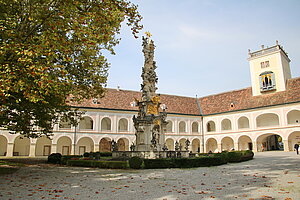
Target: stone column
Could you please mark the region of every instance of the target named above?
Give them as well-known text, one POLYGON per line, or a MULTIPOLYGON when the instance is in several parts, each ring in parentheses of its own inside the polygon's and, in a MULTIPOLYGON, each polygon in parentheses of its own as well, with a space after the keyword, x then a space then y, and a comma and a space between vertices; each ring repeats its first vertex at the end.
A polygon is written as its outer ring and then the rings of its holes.
POLYGON ((218 152, 222 152, 222 143, 218 143, 218 152))
POLYGON ((287 152, 289 151, 289 144, 288 140, 283 140, 284 147, 284 151, 287 152))
POLYGON ((100 151, 100 147, 99 142, 98 144, 94 144, 94 152, 96 152, 100 151))
POLYGON ((57 144, 52 144, 51 147, 51 155, 53 153, 57 153, 57 144))
POLYGON ((257 143, 256 142, 252 142, 253 148, 253 152, 258 152, 257 147, 257 143))
POLYGON ((8 143, 7 146, 7 150, 6 157, 12 157, 13 155, 13 153, 14 143, 8 143))
POLYGON ((30 143, 29 157, 35 157, 35 153, 36 145, 35 143, 30 143))
POLYGON ((239 150, 239 146, 238 142, 235 142, 234 145, 234 150, 237 151, 239 150))

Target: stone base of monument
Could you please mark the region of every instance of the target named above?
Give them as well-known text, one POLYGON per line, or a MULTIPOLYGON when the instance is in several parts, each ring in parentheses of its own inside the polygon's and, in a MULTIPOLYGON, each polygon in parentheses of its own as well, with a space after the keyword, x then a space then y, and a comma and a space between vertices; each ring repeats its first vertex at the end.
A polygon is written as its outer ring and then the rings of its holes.
POLYGON ((113 151, 112 153, 112 157, 115 158, 124 158, 128 157, 129 158, 137 156, 138 157, 148 159, 167 158, 188 158, 189 156, 189 151, 113 151))

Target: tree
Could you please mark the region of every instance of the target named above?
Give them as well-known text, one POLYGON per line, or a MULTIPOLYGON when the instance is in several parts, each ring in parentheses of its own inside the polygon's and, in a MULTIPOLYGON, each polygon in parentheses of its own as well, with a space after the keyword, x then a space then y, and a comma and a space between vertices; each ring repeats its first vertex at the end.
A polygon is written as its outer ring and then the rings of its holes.
POLYGON ((104 49, 114 54, 113 47, 117 45, 121 39, 117 37, 120 32, 121 23, 126 20, 135 37, 138 32, 142 27, 140 23, 141 17, 137 10, 137 6, 126 0, 0 0, 0 126, 8 129, 12 133, 19 133, 27 137, 38 137, 44 134, 50 136, 53 124, 57 122, 61 114, 66 113, 72 117, 67 101, 79 102, 85 98, 102 97, 105 91, 104 87, 107 79, 109 63, 103 55, 104 49))

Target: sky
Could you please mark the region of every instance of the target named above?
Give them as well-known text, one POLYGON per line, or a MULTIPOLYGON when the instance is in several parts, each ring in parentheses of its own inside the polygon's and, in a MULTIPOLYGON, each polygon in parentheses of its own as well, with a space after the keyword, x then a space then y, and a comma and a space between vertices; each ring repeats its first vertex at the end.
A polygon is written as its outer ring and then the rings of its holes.
POLYGON ((120 88, 126 90, 140 91, 141 73, 144 62, 144 57, 142 53, 142 38, 144 32, 149 31, 156 47, 154 56, 157 66, 156 72, 158 77, 157 93, 193 97, 201 97, 244 88, 251 86, 250 72, 248 59, 248 48, 252 51, 260 50, 262 44, 266 47, 274 46, 277 39, 291 60, 290 66, 293 77, 300 77, 300 0, 294 0, 178 0, 130 0, 138 6, 138 10, 143 17, 142 23, 144 28, 139 34, 139 38, 135 39, 132 35, 129 28, 123 25, 120 36, 122 38, 119 45, 115 49, 117 55, 106 55, 110 65, 107 88, 120 88))

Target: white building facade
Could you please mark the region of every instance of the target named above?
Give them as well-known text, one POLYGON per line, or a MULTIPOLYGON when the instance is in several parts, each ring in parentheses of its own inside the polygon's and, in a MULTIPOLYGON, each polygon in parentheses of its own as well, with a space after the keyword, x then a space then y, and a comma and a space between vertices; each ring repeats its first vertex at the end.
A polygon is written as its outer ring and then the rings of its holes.
MULTIPOLYGON (((292 151, 295 143, 300 143, 300 78, 291 78, 289 63, 290 59, 278 43, 274 46, 254 52, 249 52, 249 57, 252 86, 248 88, 200 98, 181 97, 173 95, 161 95, 161 103, 166 104, 168 108, 166 139, 166 144, 169 150, 174 150, 176 141, 185 147, 185 141, 190 140, 189 150, 193 152, 220 152, 224 150, 241 150, 266 151, 273 150, 292 151)), ((118 142, 119 151, 129 151, 131 146, 135 141, 135 130, 133 124, 132 117, 137 114, 137 108, 131 107, 132 102, 141 95, 139 92, 122 90, 108 89, 105 97, 96 101, 88 100, 80 105, 80 109, 86 112, 77 127, 73 127, 67 121, 54 126, 53 135, 51 139, 44 137, 36 139, 25 138, 16 134, 10 134, 5 130, 0 130, 0 156, 12 157, 17 156, 28 156, 32 157, 47 156, 52 153, 60 153, 64 155, 81 154, 85 152, 96 151, 106 152, 111 150, 111 140, 118 142)))

